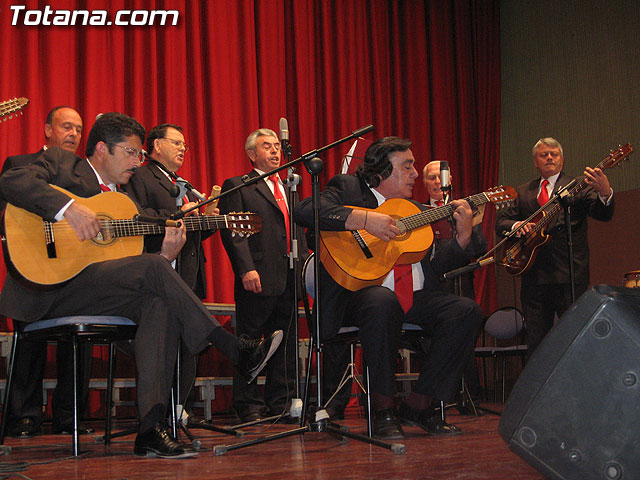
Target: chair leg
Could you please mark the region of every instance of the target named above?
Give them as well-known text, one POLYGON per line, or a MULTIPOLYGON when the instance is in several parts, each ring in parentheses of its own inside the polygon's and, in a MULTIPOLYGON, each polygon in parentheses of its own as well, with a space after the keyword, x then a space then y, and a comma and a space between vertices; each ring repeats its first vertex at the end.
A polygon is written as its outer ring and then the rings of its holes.
POLYGON ((79 438, 78 429, 79 423, 78 400, 78 390, 79 386, 78 377, 78 339, 76 335, 73 335, 72 339, 73 355, 73 453, 76 458, 79 454, 79 438))
POLYGON ((0 444, 4 444, 4 440, 6 436, 9 408, 9 400, 13 382, 14 366, 15 365, 16 353, 18 345, 18 339, 19 335, 16 327, 14 324, 13 344, 12 346, 5 388, 5 393, 3 405, 2 420, 0 426, 0 444))
POLYGON ((506 355, 503 355, 502 364, 502 402, 504 405, 505 401, 505 387, 506 367, 506 355))
POLYGON ((111 440, 112 414, 113 392, 114 361, 115 346, 115 342, 111 341, 109 345, 108 374, 107 382, 106 403, 105 431, 104 440, 104 445, 110 445, 111 440))

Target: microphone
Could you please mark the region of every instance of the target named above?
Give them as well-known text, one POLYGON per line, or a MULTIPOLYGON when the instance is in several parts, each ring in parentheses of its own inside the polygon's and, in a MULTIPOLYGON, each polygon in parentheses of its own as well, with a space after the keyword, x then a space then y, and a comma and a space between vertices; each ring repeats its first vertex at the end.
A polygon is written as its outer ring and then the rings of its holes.
POLYGON ((450 172, 448 164, 448 161, 440 161, 440 173, 441 189, 443 192, 447 192, 451 190, 450 177, 450 172))
POLYGON ((179 183, 184 185, 189 191, 201 201, 207 200, 206 199, 206 197, 192 186, 189 182, 181 177, 176 175, 174 172, 170 172, 170 175, 175 181, 177 185, 179 183))
POLYGON ((289 141, 289 130, 287 118, 281 117, 279 121, 279 140, 280 138, 282 152, 287 156, 291 155, 291 145, 289 141))
POLYGON ((357 130, 352 132, 352 136, 357 137, 359 137, 364 135, 374 130, 374 126, 372 125, 368 125, 366 126, 361 128, 357 130))

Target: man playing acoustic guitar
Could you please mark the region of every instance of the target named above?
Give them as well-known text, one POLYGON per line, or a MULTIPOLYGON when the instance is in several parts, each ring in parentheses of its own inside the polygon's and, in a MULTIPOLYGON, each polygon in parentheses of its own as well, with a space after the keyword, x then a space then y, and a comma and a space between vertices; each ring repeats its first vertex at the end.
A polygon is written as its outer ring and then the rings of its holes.
MULTIPOLYGON (((234 337, 221 326, 171 266, 186 239, 186 229, 184 224, 179 227, 167 227, 159 254, 147 254, 128 256, 90 264, 71 279, 44 292, 23 286, 11 268, 0 297, 0 313, 23 322, 74 315, 113 315, 128 317, 138 325, 135 341, 135 356, 137 372, 137 410, 140 422, 134 448, 135 455, 178 458, 193 455, 173 439, 164 420, 168 404, 179 340, 183 342, 194 356, 211 344, 227 356, 248 382, 252 381, 276 350, 282 338, 282 331, 275 331, 273 336, 262 341, 234 337)), ((106 113, 98 118, 89 133, 86 150, 87 158, 81 158, 70 152, 57 148, 48 149, 32 164, 8 170, 0 178, 0 189, 9 203, 52 222, 57 220, 61 227, 74 232, 79 243, 93 242, 109 237, 96 213, 82 202, 83 198, 91 197, 100 201, 100 197, 128 199, 123 195, 109 192, 128 182, 140 164, 145 130, 135 119, 119 113, 106 113), (51 185, 64 188, 66 193, 51 185)), ((64 249, 64 245, 54 245, 60 255, 64 249)), ((108 205, 103 205, 100 212, 108 211, 108 205)), ((46 249, 44 242, 36 248, 46 249)))
MULTIPOLYGON (((468 263, 470 256, 466 250, 470 242, 472 227, 472 209, 466 200, 453 200, 451 207, 457 227, 456 239, 434 253, 429 244, 421 246, 423 251, 408 261, 401 256, 392 270, 377 284, 362 287, 342 286, 329 273, 323 264, 320 269, 321 334, 323 339, 332 338, 342 326, 358 325, 364 359, 370 370, 374 436, 384 439, 404 438, 401 423, 420 427, 432 435, 446 436, 462 433, 458 428, 443 421, 431 404, 452 400, 460 383, 465 361, 471 352, 482 317, 480 307, 472 300, 447 293, 440 288, 439 275, 468 263), (410 396, 394 409, 396 359, 403 321, 420 325, 431 339, 431 344, 420 367, 420 375, 410 396)), ((418 176, 410 141, 396 137, 385 137, 374 142, 366 151, 364 161, 358 168, 355 175, 338 175, 331 179, 320 197, 320 228, 324 231, 356 231, 371 243, 383 241, 392 249, 406 238, 404 231, 392 216, 375 210, 389 199, 409 199, 418 176)), ((313 223, 312 201, 308 197, 294 210, 295 220, 304 226, 311 227, 313 223)), ((418 211, 427 208, 416 202, 404 200, 407 205, 418 211)), ((418 236, 419 230, 415 230, 408 236, 418 236)), ((318 253, 323 258, 322 242, 318 253)))

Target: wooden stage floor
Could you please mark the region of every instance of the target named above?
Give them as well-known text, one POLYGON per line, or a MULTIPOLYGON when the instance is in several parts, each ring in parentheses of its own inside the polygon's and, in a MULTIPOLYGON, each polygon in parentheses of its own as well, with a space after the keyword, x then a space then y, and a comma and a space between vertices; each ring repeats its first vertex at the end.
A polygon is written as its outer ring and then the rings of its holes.
MULTIPOLYGON (((203 445, 197 457, 183 460, 146 459, 132 454, 135 435, 117 438, 109 448, 94 442, 94 437, 81 436, 81 458, 72 458, 70 437, 49 434, 50 426, 45 424, 45 434, 31 439, 22 440, 7 438, 6 445, 11 446, 11 453, 0 456, 0 478, 5 478, 7 469, 20 463, 27 467, 16 478, 69 480, 74 479, 227 479, 231 478, 254 479, 308 478, 317 479, 499 479, 538 480, 544 477, 510 450, 497 432, 499 417, 490 413, 479 417, 462 415, 453 407, 448 412, 448 421, 462 427, 464 435, 447 438, 430 437, 417 427, 406 427, 404 444, 407 452, 400 454, 351 439, 343 443, 326 432, 301 434, 228 452, 217 457, 213 452, 213 446, 234 443, 293 428, 283 424, 254 426, 243 429, 246 436, 242 439, 203 430, 193 430, 203 445)), ((360 409, 350 408, 341 424, 358 433, 366 433, 366 426, 360 409)), ((214 425, 225 426, 232 422, 232 417, 214 417, 214 425)), ((103 422, 91 422, 98 435, 103 433, 103 422)), ((115 429, 132 426, 133 422, 118 421, 115 429)), ((500 410, 503 405, 481 404, 488 409, 500 410)))

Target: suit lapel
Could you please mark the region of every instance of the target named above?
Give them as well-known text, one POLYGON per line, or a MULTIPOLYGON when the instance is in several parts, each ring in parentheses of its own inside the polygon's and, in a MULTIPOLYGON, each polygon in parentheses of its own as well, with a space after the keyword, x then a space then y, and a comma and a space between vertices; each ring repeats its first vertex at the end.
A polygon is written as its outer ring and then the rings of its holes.
MULTIPOLYGON (((266 183, 264 179, 261 179, 255 184, 256 190, 262 194, 269 203, 272 204, 275 209, 279 212, 281 211, 276 202, 274 195, 266 183)), ((252 170, 249 175, 250 178, 254 178, 260 175, 254 170, 252 170)))

